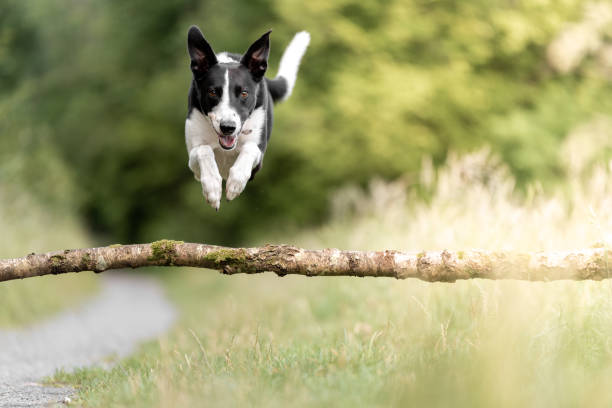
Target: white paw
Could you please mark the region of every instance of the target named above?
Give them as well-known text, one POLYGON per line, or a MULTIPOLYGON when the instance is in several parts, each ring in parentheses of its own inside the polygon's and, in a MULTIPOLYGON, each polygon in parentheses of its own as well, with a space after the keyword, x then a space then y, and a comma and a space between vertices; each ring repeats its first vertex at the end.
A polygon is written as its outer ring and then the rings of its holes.
POLYGON ((232 168, 230 171, 229 177, 226 183, 226 198, 231 201, 239 195, 244 189, 250 177, 250 172, 242 171, 238 169, 232 168))
POLYGON ((206 200, 211 206, 217 210, 219 210, 222 192, 222 180, 220 176, 215 177, 209 176, 207 177, 202 177, 200 180, 202 186, 203 194, 206 200))
POLYGON ((200 167, 196 156, 190 155, 188 163, 188 166, 193 173, 195 179, 199 181, 200 179, 200 167))

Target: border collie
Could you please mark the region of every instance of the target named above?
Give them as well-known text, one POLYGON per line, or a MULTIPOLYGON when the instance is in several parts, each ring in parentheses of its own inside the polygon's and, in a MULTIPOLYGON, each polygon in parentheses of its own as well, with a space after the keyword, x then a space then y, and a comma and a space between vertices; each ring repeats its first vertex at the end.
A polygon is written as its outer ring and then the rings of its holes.
POLYGON ((270 47, 269 30, 251 45, 243 56, 225 52, 216 55, 197 26, 192 26, 188 33, 188 48, 193 76, 188 98, 188 113, 185 125, 185 136, 189 159, 188 165, 197 180, 201 183, 205 199, 214 209, 219 210, 222 191, 222 180, 226 180, 226 199, 231 200, 237 197, 261 167, 271 132, 273 119, 273 103, 288 99, 294 86, 300 61, 310 41, 310 35, 304 31, 296 34, 282 56, 277 77, 273 79, 263 78, 267 69, 270 47))

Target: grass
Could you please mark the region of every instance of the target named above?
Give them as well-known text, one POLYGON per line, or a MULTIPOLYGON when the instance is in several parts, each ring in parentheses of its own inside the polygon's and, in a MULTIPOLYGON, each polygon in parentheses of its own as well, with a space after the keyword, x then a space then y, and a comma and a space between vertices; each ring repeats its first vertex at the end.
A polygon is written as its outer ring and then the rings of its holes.
POLYGON ((88 273, 69 276, 49 276, 21 281, 13 281, 0 283, 0 327, 17 327, 27 325, 41 320, 47 317, 52 316, 89 298, 98 290, 97 278, 88 273))
MULTIPOLYGON (((51 210, 22 191, 17 192, 9 189, 5 184, 0 189, 0 232, 0 258, 7 258, 23 256, 31 252, 42 252, 60 249, 87 246, 90 240, 75 218, 67 214, 51 210)), ((21 281, 0 282, 0 327, 16 327, 26 325, 53 315, 88 298, 98 290, 97 278, 90 273, 34 278, 21 281)))
POLYGON ((71 374, 59 373, 53 381, 78 385, 80 402, 86 406, 284 406, 289 402, 294 406, 377 406, 400 405, 435 406, 609 406, 612 402, 608 379, 612 371, 612 288, 609 283, 582 282, 540 283, 475 281, 431 285, 423 282, 349 278, 310 279, 303 277, 247 276, 225 277, 205 271, 184 270, 163 276, 170 294, 184 314, 181 323, 166 337, 143 348, 138 354, 117 364, 112 370, 88 369, 71 374))
MULTIPOLYGON (((71 384, 79 388, 78 403, 89 407, 124 406, 160 407, 179 406, 427 406, 504 407, 527 406, 611 406, 612 398, 609 379, 612 374, 612 282, 560 282, 542 283, 471 280, 449 284, 385 279, 277 277, 270 274, 223 276, 206 270, 180 269, 158 273, 182 313, 182 319, 168 335, 143 347, 135 356, 119 362, 111 370, 87 369, 71 373, 58 373, 50 382, 71 384)), ((535 188, 519 199, 505 170, 484 151, 464 158, 450 158, 448 166, 436 175, 424 168, 424 184, 432 193, 428 202, 406 195, 404 184, 375 182, 367 194, 351 188, 340 193, 334 202, 335 216, 328 225, 281 240, 314 247, 425 249, 468 248, 533 250, 609 246, 612 227, 612 168, 597 167, 585 177, 578 171, 570 177, 566 192, 549 195, 535 188)), ((262 237, 262 241, 279 241, 279 237, 262 237)))

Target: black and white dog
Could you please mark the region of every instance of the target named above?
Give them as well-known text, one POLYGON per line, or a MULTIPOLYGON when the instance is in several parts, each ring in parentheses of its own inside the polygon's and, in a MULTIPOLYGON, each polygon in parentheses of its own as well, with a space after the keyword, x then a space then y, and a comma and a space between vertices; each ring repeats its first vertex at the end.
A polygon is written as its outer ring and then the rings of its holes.
POLYGON ((186 143, 189 156, 189 166, 197 180, 201 182, 204 197, 209 204, 218 210, 222 193, 222 179, 226 180, 226 196, 229 201, 235 198, 244 190, 247 183, 261 167, 264 154, 271 134, 273 117, 273 103, 287 99, 290 95, 294 86, 300 61, 310 41, 310 35, 306 32, 297 33, 282 56, 277 77, 273 79, 264 78, 270 48, 268 31, 252 44, 243 56, 225 52, 216 55, 197 27, 193 26, 188 31, 188 47, 193 75, 188 101, 188 112, 185 128, 186 143))

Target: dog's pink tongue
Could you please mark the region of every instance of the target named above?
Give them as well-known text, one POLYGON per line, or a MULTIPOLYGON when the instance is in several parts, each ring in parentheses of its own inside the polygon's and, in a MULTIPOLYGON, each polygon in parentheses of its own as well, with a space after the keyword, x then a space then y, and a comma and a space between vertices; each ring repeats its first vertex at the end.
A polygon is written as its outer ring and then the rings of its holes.
POLYGON ((235 136, 222 136, 224 137, 220 137, 219 140, 222 146, 227 148, 231 148, 234 145, 236 138, 235 136))

